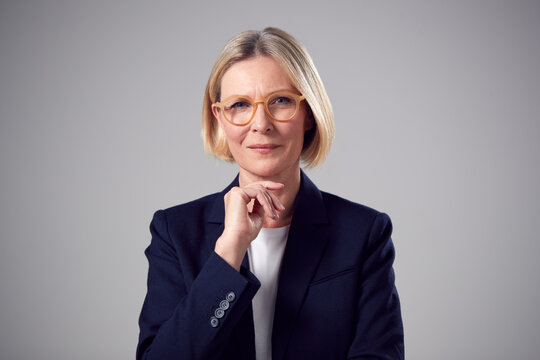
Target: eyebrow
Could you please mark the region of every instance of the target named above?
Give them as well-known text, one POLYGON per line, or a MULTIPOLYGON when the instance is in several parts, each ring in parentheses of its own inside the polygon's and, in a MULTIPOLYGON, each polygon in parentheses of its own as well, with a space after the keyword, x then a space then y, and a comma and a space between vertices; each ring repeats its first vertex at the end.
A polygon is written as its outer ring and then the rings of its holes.
MULTIPOLYGON (((297 89, 293 88, 289 88, 285 89, 282 89, 276 90, 269 92, 264 95, 259 99, 263 99, 272 94, 280 92, 286 92, 299 93, 299 91, 297 89)), ((235 96, 242 97, 246 97, 256 100, 255 98, 249 95, 241 94, 232 94, 228 96, 222 96, 223 99, 226 99, 235 96)))

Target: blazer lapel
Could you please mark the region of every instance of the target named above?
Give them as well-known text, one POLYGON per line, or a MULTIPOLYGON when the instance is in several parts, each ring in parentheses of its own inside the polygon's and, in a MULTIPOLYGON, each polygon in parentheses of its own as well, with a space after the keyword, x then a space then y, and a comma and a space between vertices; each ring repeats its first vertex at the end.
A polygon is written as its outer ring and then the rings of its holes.
POLYGON ((295 322, 308 288, 325 248, 329 235, 329 229, 326 211, 321 193, 302 171, 300 189, 295 204, 293 217, 281 266, 279 279, 274 318, 272 340, 272 347, 273 359, 283 359, 295 322))

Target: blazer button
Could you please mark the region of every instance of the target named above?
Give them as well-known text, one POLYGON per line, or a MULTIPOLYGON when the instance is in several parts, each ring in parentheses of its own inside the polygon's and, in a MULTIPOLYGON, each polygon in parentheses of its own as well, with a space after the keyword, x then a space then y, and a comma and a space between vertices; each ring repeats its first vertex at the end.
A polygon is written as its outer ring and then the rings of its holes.
POLYGON ((210 319, 210 325, 214 328, 218 327, 219 323, 219 320, 215 317, 212 316, 210 319))
POLYGON ((225 311, 223 309, 219 308, 215 310, 215 317, 218 319, 224 318, 223 317, 225 313, 225 311))
POLYGON ((220 303, 220 308, 224 310, 225 310, 229 309, 230 305, 229 306, 229 301, 226 300, 222 300, 220 303))
POLYGON ((230 302, 234 301, 236 296, 234 295, 236 294, 232 291, 228 293, 226 297, 226 300, 230 302))

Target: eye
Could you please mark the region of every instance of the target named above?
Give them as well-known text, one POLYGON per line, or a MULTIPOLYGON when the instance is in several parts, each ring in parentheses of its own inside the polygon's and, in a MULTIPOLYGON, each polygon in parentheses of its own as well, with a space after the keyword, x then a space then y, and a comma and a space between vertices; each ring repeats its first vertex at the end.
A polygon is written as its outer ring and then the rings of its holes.
POLYGON ((238 101, 226 106, 227 111, 228 110, 240 110, 248 108, 250 105, 250 103, 246 101, 238 101))
POLYGON ((273 104, 281 105, 285 105, 289 104, 294 103, 294 99, 291 98, 286 96, 278 96, 272 99, 271 99, 270 103, 273 104))

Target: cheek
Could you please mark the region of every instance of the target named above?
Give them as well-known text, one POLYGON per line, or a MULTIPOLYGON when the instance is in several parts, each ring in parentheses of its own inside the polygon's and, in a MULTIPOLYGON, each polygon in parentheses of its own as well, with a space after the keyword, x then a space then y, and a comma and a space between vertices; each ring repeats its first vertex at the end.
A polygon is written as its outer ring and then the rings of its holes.
POLYGON ((245 137, 246 133, 243 129, 238 127, 224 126, 222 129, 229 144, 229 145, 233 145, 240 144, 243 140, 245 137))
POLYGON ((306 129, 305 130, 305 125, 304 123, 299 121, 300 122, 296 123, 294 127, 290 128, 286 137, 290 139, 296 143, 298 142, 302 143, 306 129))
POLYGON ((294 129, 291 129, 293 133, 291 137, 298 140, 301 144, 302 147, 304 138, 306 132, 312 127, 310 119, 306 112, 306 108, 301 108, 295 120, 299 120, 295 124, 294 129))

